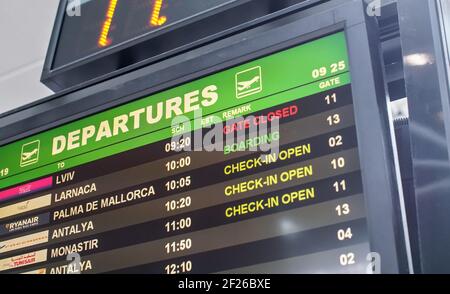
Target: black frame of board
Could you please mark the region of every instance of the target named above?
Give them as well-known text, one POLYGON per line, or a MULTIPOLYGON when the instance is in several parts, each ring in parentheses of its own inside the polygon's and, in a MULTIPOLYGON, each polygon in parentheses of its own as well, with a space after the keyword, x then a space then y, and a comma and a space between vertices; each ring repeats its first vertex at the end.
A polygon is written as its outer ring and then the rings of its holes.
POLYGON ((0 118, 0 146, 130 101, 197 79, 201 77, 331 33, 344 30, 346 34, 349 53, 356 124, 366 206, 371 250, 381 255, 381 273, 407 273, 412 271, 409 242, 398 163, 393 146, 393 127, 387 107, 386 87, 380 53, 376 20, 366 14, 366 6, 363 0, 334 0, 287 16, 193 50, 186 54, 178 55, 132 72, 72 93, 66 94, 42 103, 30 106, 0 118))
POLYGON ((450 191, 450 112, 450 22, 447 21, 450 8, 448 1, 432 0, 397 0, 404 65, 405 88, 408 99, 410 141, 413 181, 413 188, 410 196, 414 202, 417 225, 417 236, 415 241, 418 245, 419 272, 425 274, 450 273, 450 253, 448 249, 450 245, 450 216, 448 212, 450 207, 449 195, 450 191), (409 57, 417 55, 426 57, 424 64, 417 64, 410 61, 409 57))
MULTIPOLYGON (((41 77, 41 82, 54 91, 59 92, 64 90, 85 87, 113 77, 156 62, 163 59, 173 56, 219 39, 243 29, 243 23, 245 27, 266 21, 268 17, 267 12, 274 3, 269 0, 237 0, 209 10, 182 21, 142 35, 59 67, 54 67, 53 63, 58 45, 59 38, 66 13, 66 8, 69 0, 60 0, 56 17, 41 77), (155 51, 154 47, 155 41, 162 46, 155 51), (126 57, 131 55, 140 56, 138 60, 126 57)), ((331 0, 295 0, 304 1, 295 5, 295 9, 303 9, 331 0)), ((271 17, 277 17, 278 13, 271 13, 271 17)), ((291 10, 288 6, 283 12, 291 10)), ((282 0, 288 3, 294 0, 282 0)))

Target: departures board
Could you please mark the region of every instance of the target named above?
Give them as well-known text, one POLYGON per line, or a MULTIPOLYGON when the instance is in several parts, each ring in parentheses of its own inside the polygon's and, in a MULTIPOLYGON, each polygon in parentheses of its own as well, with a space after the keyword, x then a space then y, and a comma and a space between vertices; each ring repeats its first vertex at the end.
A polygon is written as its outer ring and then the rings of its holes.
POLYGON ((167 274, 192 273, 365 273, 368 265, 366 258, 370 248, 354 111, 346 34, 338 31, 178 86, 72 122, 0 147, 0 272, 61 274, 78 273, 144 273, 167 274))

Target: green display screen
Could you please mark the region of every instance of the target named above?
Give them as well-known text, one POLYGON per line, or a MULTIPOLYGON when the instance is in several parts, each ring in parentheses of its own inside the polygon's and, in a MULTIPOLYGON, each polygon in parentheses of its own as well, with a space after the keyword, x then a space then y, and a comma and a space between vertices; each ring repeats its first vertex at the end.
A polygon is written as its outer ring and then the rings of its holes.
POLYGON ((69 273, 75 271, 65 259, 70 252, 81 255, 81 273, 160 273, 261 272, 291 273, 298 272, 365 272, 367 262, 364 256, 369 250, 348 59, 345 34, 340 32, 305 43, 75 121, 4 146, 0 147, 0 272, 69 273))
POLYGON ((185 111, 188 106, 184 101, 187 96, 192 95, 191 101, 198 97, 198 102, 192 102, 191 108, 201 107, 204 116, 213 114, 222 117, 230 110, 243 104, 252 104, 248 111, 239 113, 241 116, 291 100, 327 90, 350 82, 347 68, 341 69, 335 68, 335 72, 329 67, 340 62, 348 64, 344 34, 340 33, 251 62, 241 66, 220 72, 178 87, 146 97, 128 104, 85 118, 0 148, 0 170, 4 172, 0 176, 0 188, 2 188, 59 171, 60 163, 64 161, 64 169, 69 169, 78 165, 157 141, 169 138, 173 135, 171 127, 172 119, 179 113, 193 119, 194 115, 193 111, 185 111), (253 66, 264 68, 262 91, 243 99, 236 98, 235 74, 253 66), (181 98, 180 112, 172 111, 169 116, 163 115, 160 119, 147 123, 146 118, 148 106, 155 114, 159 103, 163 103, 163 111, 167 110, 166 104, 174 98, 181 98), (39 160, 29 165, 21 166, 22 146, 34 141, 40 141, 39 160), (81 146, 69 150, 70 145, 61 152, 53 153, 55 139, 61 137, 78 137, 79 141, 73 140, 73 144, 81 146), (114 119, 126 114, 128 118, 126 133, 120 129, 116 135, 114 131, 114 119), (207 106, 201 105, 213 100, 209 98, 201 98, 201 91, 214 93, 219 97, 207 106), (83 136, 83 131, 87 132, 86 127, 95 126, 95 133, 94 137, 83 136), (314 79, 313 72, 327 66, 327 72, 314 79), (102 127, 109 129, 99 140, 97 136, 102 127), (339 75, 340 84, 325 79, 339 75), (139 126, 134 125, 134 117, 139 117, 139 126), (133 112, 144 110, 140 115, 133 116, 133 112))

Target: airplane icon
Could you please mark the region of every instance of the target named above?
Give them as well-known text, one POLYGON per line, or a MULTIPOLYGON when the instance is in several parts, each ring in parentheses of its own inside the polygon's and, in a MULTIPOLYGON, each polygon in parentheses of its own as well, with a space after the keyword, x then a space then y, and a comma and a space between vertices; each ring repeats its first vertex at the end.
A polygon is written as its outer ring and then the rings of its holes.
POLYGON ((37 141, 30 142, 22 146, 22 150, 20 158, 20 166, 23 167, 37 163, 39 160, 40 140, 35 140, 37 141))
POLYGON ((252 79, 248 81, 238 82, 238 91, 242 91, 248 89, 254 84, 260 80, 260 76, 257 76, 252 79))
POLYGON ((22 160, 25 161, 29 160, 31 158, 36 155, 37 155, 38 152, 38 148, 35 149, 30 152, 24 152, 22 155, 22 160))
POLYGON ((239 99, 258 93, 262 92, 262 68, 259 66, 255 66, 257 67, 250 68, 237 73, 236 72, 235 78, 235 82, 236 98, 239 99))

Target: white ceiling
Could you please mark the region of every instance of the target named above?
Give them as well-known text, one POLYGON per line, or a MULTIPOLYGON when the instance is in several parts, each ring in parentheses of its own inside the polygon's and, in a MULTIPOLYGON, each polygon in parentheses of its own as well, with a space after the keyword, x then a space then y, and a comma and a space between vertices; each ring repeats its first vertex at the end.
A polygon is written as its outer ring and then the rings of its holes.
POLYGON ((52 94, 50 90, 40 83, 40 76, 48 45, 59 0, 15 0, 13 1, 0 1, 0 35, 1 39, 0 48, 0 113, 4 112, 34 101, 52 94))

